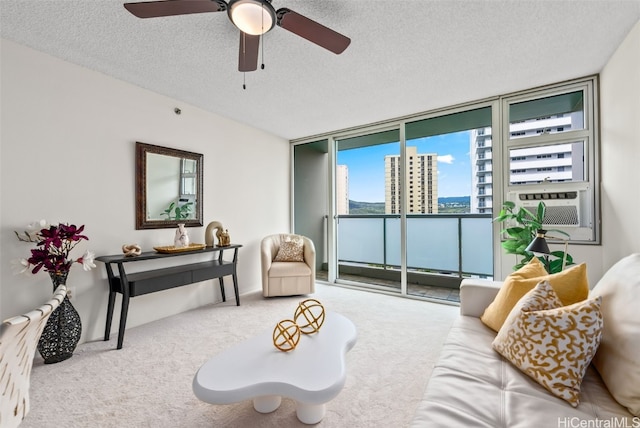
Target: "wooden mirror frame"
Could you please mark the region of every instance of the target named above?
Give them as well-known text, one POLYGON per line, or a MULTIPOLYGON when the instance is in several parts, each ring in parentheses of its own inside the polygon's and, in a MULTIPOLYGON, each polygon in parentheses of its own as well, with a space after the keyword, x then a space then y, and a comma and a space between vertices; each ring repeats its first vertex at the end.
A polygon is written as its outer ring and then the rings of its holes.
POLYGON ((145 229, 174 228, 179 224, 184 224, 188 227, 196 227, 203 226, 203 155, 196 153, 138 142, 136 143, 136 230, 145 229), (197 188, 196 193, 195 219, 173 220, 151 220, 146 218, 147 206, 147 154, 150 153, 164 155, 178 158, 195 160, 197 162, 196 179, 197 188))

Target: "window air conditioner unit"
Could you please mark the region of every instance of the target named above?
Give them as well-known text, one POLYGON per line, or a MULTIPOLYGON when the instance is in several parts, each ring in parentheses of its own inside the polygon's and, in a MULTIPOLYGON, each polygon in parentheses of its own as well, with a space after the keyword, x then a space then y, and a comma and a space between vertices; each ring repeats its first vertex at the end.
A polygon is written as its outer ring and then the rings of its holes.
POLYGON ((517 209, 523 207, 535 214, 539 202, 544 202, 546 208, 543 222, 544 228, 561 230, 569 235, 571 241, 595 241, 592 213, 592 192, 587 183, 572 183, 572 185, 545 184, 538 186, 529 186, 525 189, 508 192, 507 199, 514 203, 517 209))

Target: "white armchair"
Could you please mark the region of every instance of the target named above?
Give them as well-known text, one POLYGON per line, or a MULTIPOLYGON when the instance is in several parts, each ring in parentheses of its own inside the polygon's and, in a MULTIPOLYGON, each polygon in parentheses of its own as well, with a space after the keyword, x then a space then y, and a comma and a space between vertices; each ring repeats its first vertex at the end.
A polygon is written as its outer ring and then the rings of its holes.
POLYGON ((9 428, 17 427, 30 410, 29 392, 31 371, 36 348, 40 337, 47 321, 51 314, 61 303, 67 292, 66 286, 60 285, 55 291, 52 299, 38 308, 25 314, 5 320, 0 326, 0 427, 9 428))
POLYGON ((315 247, 312 240, 305 236, 292 234, 276 234, 265 237, 261 243, 261 260, 263 293, 264 297, 310 294, 315 292, 315 247), (280 251, 284 247, 284 251, 280 251))

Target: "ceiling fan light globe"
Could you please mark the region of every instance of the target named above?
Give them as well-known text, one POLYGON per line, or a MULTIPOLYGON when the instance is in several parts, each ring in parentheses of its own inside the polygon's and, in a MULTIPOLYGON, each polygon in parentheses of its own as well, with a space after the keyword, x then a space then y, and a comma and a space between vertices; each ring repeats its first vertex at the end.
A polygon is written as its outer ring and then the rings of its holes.
POLYGON ((234 25, 243 32, 252 35, 260 35, 266 33, 274 27, 276 15, 275 11, 269 2, 262 0, 238 0, 229 2, 229 16, 234 25))

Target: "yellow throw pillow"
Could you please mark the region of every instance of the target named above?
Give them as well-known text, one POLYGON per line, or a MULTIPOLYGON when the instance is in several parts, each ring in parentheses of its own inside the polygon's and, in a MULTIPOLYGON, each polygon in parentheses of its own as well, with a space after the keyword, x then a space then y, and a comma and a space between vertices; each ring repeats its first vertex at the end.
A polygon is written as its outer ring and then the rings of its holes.
MULTIPOLYGON (((569 305, 586 299, 589 293, 589 289, 585 263, 577 265, 572 266, 565 270, 554 274, 546 274, 544 267, 542 276, 530 277, 523 276, 520 271, 529 265, 507 276, 494 300, 485 310, 480 320, 493 330, 498 331, 517 302, 540 282, 546 280, 551 284, 563 305, 569 305)), ((525 273, 530 273, 535 270, 531 268, 525 273)))
POLYGON ((582 380, 587 369, 599 346, 602 333, 603 319, 600 307, 602 300, 600 296, 586 300, 567 306, 556 306, 562 304, 549 282, 543 281, 521 299, 509 315, 492 344, 493 348, 513 364, 553 394, 563 399, 575 407, 579 404, 579 397, 582 380))
POLYGON ((533 257, 528 263, 516 271, 510 274, 509 277, 532 278, 543 276, 548 274, 543 264, 537 257, 533 257))
POLYGON ((289 241, 282 242, 275 258, 273 261, 276 262, 304 262, 304 257, 303 250, 304 248, 302 239, 293 239, 289 241))

